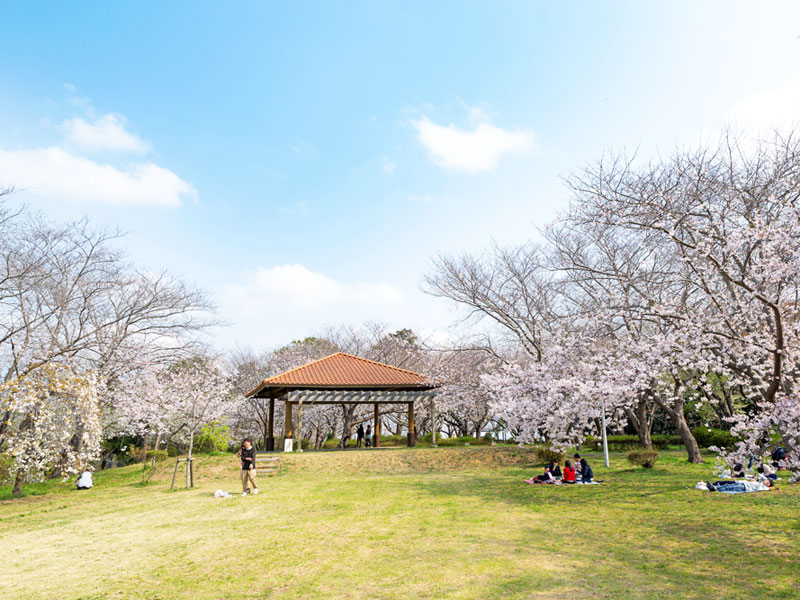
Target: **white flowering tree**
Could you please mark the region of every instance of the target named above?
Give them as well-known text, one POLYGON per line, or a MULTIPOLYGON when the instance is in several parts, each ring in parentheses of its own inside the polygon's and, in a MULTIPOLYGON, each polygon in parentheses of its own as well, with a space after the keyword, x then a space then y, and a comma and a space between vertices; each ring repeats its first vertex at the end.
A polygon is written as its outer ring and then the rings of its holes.
MULTIPOLYGON (((101 395, 101 409, 109 408, 101 391, 127 376, 133 362, 130 357, 175 361, 194 347, 193 334, 210 323, 210 304, 203 294, 167 274, 142 271, 129 263, 117 246, 118 234, 93 228, 86 220, 63 224, 53 223, 24 208, 12 211, 1 198, 9 191, 0 190, 0 384, 10 389, 23 382, 42 381, 73 381, 87 373, 95 373, 94 395, 101 395)), ((41 414, 57 415, 62 427, 73 428, 69 435, 63 432, 49 440, 67 440, 63 448, 44 445, 56 458, 38 461, 43 464, 56 464, 49 474, 56 476, 70 472, 71 456, 82 456, 89 437, 84 403, 69 399, 81 397, 75 388, 69 395, 47 395, 59 409, 41 414)), ((8 396, 0 408, 0 452, 8 452, 12 441, 32 435, 36 412, 28 418, 24 407, 48 408, 48 402, 38 407, 32 396, 8 396)), ((102 423, 113 425, 113 419, 103 418, 102 423)))
POLYGON ((478 438, 484 426, 496 416, 490 405, 490 397, 482 382, 481 376, 498 368, 501 362, 496 356, 479 348, 467 348, 450 347, 427 352, 428 364, 425 368, 425 374, 432 378, 440 387, 436 391, 436 411, 439 421, 444 423, 450 435, 454 434, 464 436, 473 434, 478 438))
POLYGON ((158 368, 146 365, 115 388, 113 404, 120 432, 156 436, 156 448, 162 436, 186 444, 188 459, 192 458, 194 439, 203 426, 225 419, 239 411, 244 401, 230 378, 222 374, 208 357, 199 356, 158 368))
POLYGON ((79 375, 67 366, 48 364, 29 371, 25 374, 0 384, 0 409, 7 416, 0 429, 0 450, 8 465, 8 476, 13 483, 13 495, 19 495, 24 481, 39 481, 56 471, 63 477, 74 474, 87 467, 99 456, 102 433, 96 378, 93 374, 79 375))
MULTIPOLYGON (((751 453, 759 457, 768 451, 772 433, 779 436, 790 457, 797 457, 800 443, 794 399, 800 375, 797 359, 800 336, 798 314, 800 289, 800 143, 796 136, 776 137, 745 153, 729 136, 716 148, 677 153, 671 160, 637 168, 622 160, 607 161, 571 180, 577 199, 575 213, 580 221, 610 227, 637 240, 647 238, 662 255, 673 257, 669 269, 660 274, 667 286, 679 293, 651 300, 648 316, 668 331, 657 351, 663 356, 671 352, 671 379, 676 388, 690 380, 700 387, 710 386, 706 373, 724 377, 727 385, 736 387, 758 407, 751 415, 734 415, 734 434, 745 437, 735 452, 726 455, 731 462, 751 453)), ((800 474, 800 463, 788 456, 785 466, 800 474)))
POLYGON ((797 407, 800 329, 800 143, 792 133, 740 152, 736 140, 726 136, 717 147, 678 152, 667 160, 644 165, 617 155, 570 178, 574 197, 570 209, 545 236, 545 246, 495 252, 493 259, 440 259, 428 282, 432 292, 466 305, 472 314, 488 316, 516 337, 531 359, 486 381, 500 397, 498 407, 533 438, 545 431, 551 438, 575 441, 564 406, 581 407, 577 413, 590 416, 597 397, 612 401, 647 443, 654 410, 667 414, 686 445, 690 461, 700 462, 700 453, 686 419, 687 401, 724 403, 723 417, 731 421, 733 434, 740 440, 736 449, 722 454, 730 463, 752 455, 763 459, 778 438, 788 453, 783 465, 800 476, 800 424, 797 407))

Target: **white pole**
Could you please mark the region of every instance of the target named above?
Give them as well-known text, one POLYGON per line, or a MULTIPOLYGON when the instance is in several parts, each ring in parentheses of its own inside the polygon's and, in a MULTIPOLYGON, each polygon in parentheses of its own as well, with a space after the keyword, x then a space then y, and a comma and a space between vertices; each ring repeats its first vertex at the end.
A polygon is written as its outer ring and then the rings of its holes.
POLYGON ((607 441, 606 423, 605 406, 604 396, 602 402, 602 438, 604 457, 604 463, 606 468, 609 468, 609 457, 607 441))
POLYGON ((432 446, 433 448, 437 447, 436 440, 436 432, 437 424, 436 419, 437 417, 435 407, 435 394, 431 398, 432 437, 432 446))

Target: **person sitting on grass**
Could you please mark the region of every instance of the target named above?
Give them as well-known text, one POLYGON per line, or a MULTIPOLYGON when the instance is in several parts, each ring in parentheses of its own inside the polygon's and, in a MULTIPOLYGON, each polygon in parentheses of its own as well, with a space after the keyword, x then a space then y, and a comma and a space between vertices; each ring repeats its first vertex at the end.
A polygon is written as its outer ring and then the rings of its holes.
POLYGON ((738 493, 764 491, 770 491, 775 489, 772 480, 766 478, 763 482, 746 480, 744 481, 718 481, 713 484, 706 482, 706 485, 709 491, 716 491, 726 493, 738 493))
POLYGON ((571 484, 576 484, 576 474, 574 469, 570 460, 565 460, 565 467, 563 471, 562 483, 571 484))
POLYGON ((588 483, 592 483, 593 477, 593 472, 591 467, 585 459, 581 458, 580 462, 581 481, 585 484, 588 483))
POLYGON ((743 478, 745 477, 745 473, 743 465, 740 463, 736 463, 733 468, 732 475, 732 477, 737 478, 743 478))
POLYGON ((768 465, 769 464, 764 463, 757 468, 758 475, 756 476, 756 480, 759 481, 769 480, 773 482, 777 480, 777 474, 773 468, 768 465))
POLYGON ((546 466, 543 475, 538 475, 530 479, 525 480, 526 483, 534 484, 537 483, 554 483, 555 480, 549 466, 546 466))
POLYGON ((548 466, 550 471, 554 478, 562 478, 562 473, 560 467, 556 461, 551 461, 548 466))
POLYGON ((582 481, 581 464, 581 457, 579 453, 574 453, 573 457, 575 461, 576 481, 582 481))

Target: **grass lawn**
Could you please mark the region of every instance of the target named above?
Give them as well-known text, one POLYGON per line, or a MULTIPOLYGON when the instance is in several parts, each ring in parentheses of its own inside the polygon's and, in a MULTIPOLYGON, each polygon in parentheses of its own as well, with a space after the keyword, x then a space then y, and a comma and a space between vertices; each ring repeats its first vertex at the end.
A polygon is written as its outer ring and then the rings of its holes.
MULTIPOLYGON (((213 490, 239 491, 237 463, 233 456, 199 457, 195 490, 168 492, 171 464, 149 486, 141 487, 136 465, 99 473, 93 490, 79 492, 66 485, 51 483, 29 489, 26 498, 0 501, 0 598, 51 599, 343 598, 422 598, 748 598, 800 598, 800 487, 779 483, 779 491, 734 495, 694 491, 696 481, 712 478, 711 465, 688 465, 682 452, 665 453, 652 471, 630 467, 621 455, 612 456, 611 469, 604 469, 600 455, 587 455, 602 486, 529 486, 520 480, 540 471, 527 451, 512 447, 454 448, 323 452, 284 456, 278 476, 260 478, 260 495, 215 500, 213 490)), ((8 498, 8 488, 0 488, 0 498, 8 498)))

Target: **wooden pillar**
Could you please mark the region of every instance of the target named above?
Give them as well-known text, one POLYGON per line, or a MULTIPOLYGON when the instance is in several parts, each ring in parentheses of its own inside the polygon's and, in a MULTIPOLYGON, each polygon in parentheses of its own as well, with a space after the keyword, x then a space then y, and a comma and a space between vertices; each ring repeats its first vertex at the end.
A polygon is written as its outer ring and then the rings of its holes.
POLYGON ((408 405, 408 423, 407 446, 411 447, 415 446, 415 433, 414 410, 414 405, 412 401, 408 405))
POLYGON ((286 450, 286 444, 285 440, 291 440, 293 437, 292 409, 292 404, 286 400, 285 405, 285 412, 284 435, 284 450, 286 450))
POLYGON ((268 424, 267 440, 265 440, 265 447, 267 451, 274 451, 274 417, 275 399, 270 397, 269 401, 268 424))
POLYGON ((303 405, 303 400, 301 395, 298 405, 298 414, 297 435, 297 439, 298 439, 296 451, 302 453, 302 427, 303 405))
POLYGON ((380 447, 381 427, 381 418, 379 412, 379 404, 375 403, 374 406, 374 436, 373 447, 380 447))

